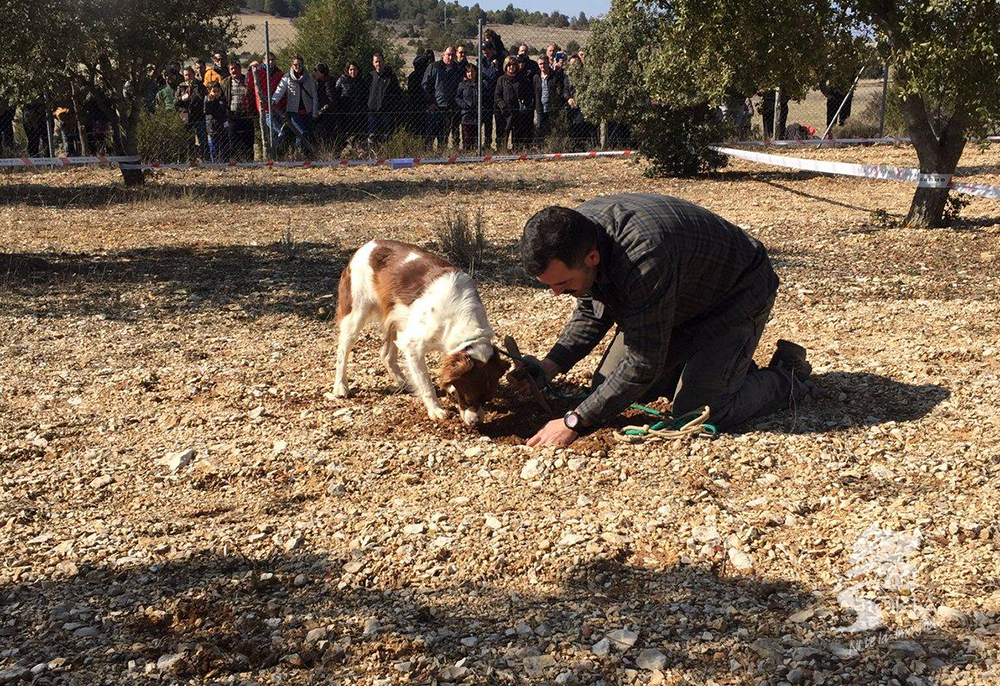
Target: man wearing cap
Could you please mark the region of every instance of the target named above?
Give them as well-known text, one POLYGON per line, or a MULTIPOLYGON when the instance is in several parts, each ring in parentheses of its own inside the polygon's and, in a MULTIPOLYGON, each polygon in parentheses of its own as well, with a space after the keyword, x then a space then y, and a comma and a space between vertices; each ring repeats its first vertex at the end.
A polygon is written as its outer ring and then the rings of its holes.
MULTIPOLYGON (((605 424, 634 403, 667 398, 678 416, 709 406, 711 423, 726 430, 754 417, 790 407, 807 395, 806 380, 812 372, 803 347, 781 340, 767 368, 758 368, 752 359, 774 302, 779 282, 763 245, 735 225, 701 207, 673 197, 648 194, 622 194, 595 198, 573 209, 551 205, 529 218, 520 244, 524 269, 556 294, 577 297, 577 308, 549 353, 530 368, 539 384, 567 371, 591 352, 614 324, 618 331, 593 376, 592 393, 562 418, 550 421, 528 441, 528 446, 569 445, 584 431, 605 424)), ((530 390, 524 365, 520 365, 510 374, 511 383, 520 391, 530 390)))

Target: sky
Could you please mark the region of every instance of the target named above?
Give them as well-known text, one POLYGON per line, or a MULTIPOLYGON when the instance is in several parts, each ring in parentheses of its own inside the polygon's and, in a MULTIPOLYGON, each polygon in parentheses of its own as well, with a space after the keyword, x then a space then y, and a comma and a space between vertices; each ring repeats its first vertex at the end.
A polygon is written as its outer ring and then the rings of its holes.
MULTIPOLYGON (((588 17, 596 16, 606 13, 610 7, 610 0, 577 0, 570 2, 555 0, 479 0, 479 5, 485 10, 498 10, 506 8, 509 3, 517 7, 531 11, 540 11, 547 14, 555 10, 572 17, 578 15, 580 11, 584 11, 588 17)), ((470 6, 477 1, 472 0, 461 3, 470 6)))

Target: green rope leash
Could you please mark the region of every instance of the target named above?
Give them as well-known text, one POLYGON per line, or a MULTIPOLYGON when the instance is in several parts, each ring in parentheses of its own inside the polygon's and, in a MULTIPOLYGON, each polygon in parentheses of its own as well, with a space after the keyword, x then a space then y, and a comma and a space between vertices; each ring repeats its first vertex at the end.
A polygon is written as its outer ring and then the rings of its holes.
MULTIPOLYGON (((637 403, 632 403, 629 408, 640 411, 652 417, 662 418, 649 427, 626 427, 621 434, 628 437, 637 437, 654 435, 658 432, 675 432, 684 430, 692 421, 700 416, 702 412, 692 412, 676 418, 659 410, 637 403)), ((581 393, 570 394, 561 392, 552 386, 539 363, 522 357, 512 355, 496 347, 497 352, 511 360, 536 369, 541 372, 541 377, 544 381, 543 387, 554 397, 567 400, 583 400, 589 397, 588 393, 581 393)), ((720 434, 715 424, 701 423, 701 430, 698 435, 704 435, 711 438, 715 438, 720 434)))

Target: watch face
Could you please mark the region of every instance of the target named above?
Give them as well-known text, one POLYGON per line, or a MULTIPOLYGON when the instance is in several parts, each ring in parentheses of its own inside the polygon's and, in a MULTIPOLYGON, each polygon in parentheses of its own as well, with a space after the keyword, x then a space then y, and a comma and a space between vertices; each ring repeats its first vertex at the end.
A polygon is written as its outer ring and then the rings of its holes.
POLYGON ((575 429, 579 422, 579 418, 577 414, 573 412, 568 412, 564 417, 564 422, 567 427, 571 429, 575 429))

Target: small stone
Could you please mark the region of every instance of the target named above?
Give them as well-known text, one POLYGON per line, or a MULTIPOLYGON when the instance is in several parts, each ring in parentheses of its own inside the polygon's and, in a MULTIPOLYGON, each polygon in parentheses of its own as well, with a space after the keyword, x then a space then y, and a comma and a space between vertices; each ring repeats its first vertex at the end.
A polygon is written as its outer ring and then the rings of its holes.
POLYGON ((459 640, 461 644, 466 647, 473 648, 478 645, 478 638, 474 636, 468 636, 459 640))
POLYGON ((356 560, 346 563, 343 567, 344 571, 351 574, 354 574, 358 572, 364 567, 364 563, 360 560, 356 560))
POLYGON ((283 657, 282 661, 292 666, 297 667, 303 667, 303 661, 301 657, 298 653, 293 653, 283 657))
POLYGON ((168 654, 164 654, 157 659, 156 665, 156 669, 162 672, 168 672, 179 668, 186 655, 186 652, 177 652, 179 653, 168 654))
POLYGON ((98 628, 94 627, 83 627, 76 629, 73 633, 74 637, 86 638, 90 638, 99 636, 100 632, 98 628))
POLYGON ((417 523, 406 525, 403 530, 405 534, 410 535, 417 535, 425 533, 426 529, 426 524, 421 522, 422 523, 417 523))
POLYGON ((954 626, 966 624, 968 620, 967 614, 947 606, 942 605, 937 608, 936 615, 936 620, 940 623, 946 626, 954 626))
POLYGON ((787 682, 793 685, 800 683, 804 677, 803 669, 796 667, 789 671, 786 676, 787 682))
POLYGON ((288 539, 285 543, 283 547, 286 552, 290 552, 294 550, 300 546, 303 541, 302 536, 293 536, 292 538, 288 539))
POLYGON ((325 639, 327 635, 327 631, 325 627, 319 627, 311 630, 306 634, 305 641, 308 643, 316 643, 325 639))
POLYGON ((710 543, 714 541, 720 540, 720 536, 716 528, 712 526, 697 526, 692 529, 692 535, 695 540, 701 543, 710 543))
POLYGON ((609 633, 607 636, 616 646, 620 650, 624 652, 631 648, 638 639, 638 633, 625 629, 619 629, 609 633))
POLYGON ((544 670, 555 665, 556 661, 555 657, 549 654, 533 657, 527 657, 523 659, 523 663, 525 670, 529 676, 536 678, 540 677, 544 675, 544 670))
POLYGON ((111 475, 103 475, 98 477, 97 477, 90 482, 90 487, 96 490, 103 488, 113 483, 114 479, 111 475))
POLYGON ((264 414, 265 410, 263 406, 258 406, 249 412, 249 419, 258 419, 264 414))
POLYGON ((591 646, 591 652, 595 655, 600 657, 608 654, 610 647, 610 643, 609 638, 605 637, 591 646))
POLYGON ((544 466, 541 460, 537 458, 532 458, 525 463, 520 472, 520 478, 529 481, 534 479, 541 475, 544 470, 544 466))
POLYGON ((501 521, 495 517, 489 515, 485 517, 485 525, 489 528, 493 530, 497 530, 502 529, 503 525, 501 521))
POLYGON ((650 648, 641 650, 636 659, 636 665, 642 669, 649 671, 656 670, 662 670, 666 664, 666 656, 658 650, 650 648))
POLYGON ((564 547, 569 547, 580 543, 586 540, 586 537, 578 534, 567 534, 560 539, 557 545, 564 547))
POLYGON ((807 621, 814 616, 814 609, 807 609, 795 613, 789 617, 789 621, 793 623, 803 623, 807 621))
POLYGON ((379 627, 378 619, 374 618, 368 618, 365 623, 363 630, 363 635, 368 636, 376 633, 379 627))
POLYGON ((0 684, 14 684, 21 680, 25 675, 29 674, 29 670, 24 667, 15 666, 7 669, 0 670, 0 684))
POLYGON ((298 574, 293 581, 293 585, 296 587, 300 587, 305 586, 308 582, 308 577, 304 574, 298 574))
POLYGON ((572 471, 577 472, 581 470, 585 465, 588 459, 584 457, 575 457, 568 460, 568 468, 572 471))
POLYGON ((735 548, 730 548, 728 551, 728 556, 730 561, 737 570, 742 571, 747 571, 753 569, 753 562, 749 555, 735 548))
POLYGON ((444 682, 451 682, 463 679, 468 674, 469 669, 463 666, 450 666, 444 669, 440 673, 440 679, 444 682))
POLYGON ((288 446, 288 441, 278 439, 273 442, 272 451, 272 455, 277 455, 283 452, 288 446))
POLYGON ((196 454, 195 449, 187 449, 167 456, 158 462, 166 467, 172 472, 176 472, 190 464, 193 460, 196 454))
POLYGON ((467 458, 475 458, 481 456, 483 453, 483 449, 477 445, 472 447, 468 448, 464 451, 464 456, 467 458))

